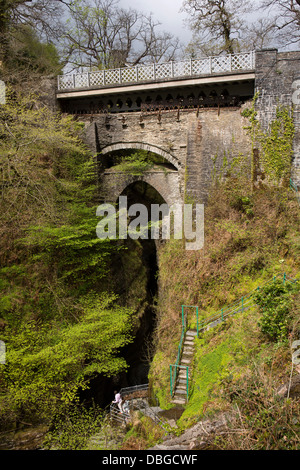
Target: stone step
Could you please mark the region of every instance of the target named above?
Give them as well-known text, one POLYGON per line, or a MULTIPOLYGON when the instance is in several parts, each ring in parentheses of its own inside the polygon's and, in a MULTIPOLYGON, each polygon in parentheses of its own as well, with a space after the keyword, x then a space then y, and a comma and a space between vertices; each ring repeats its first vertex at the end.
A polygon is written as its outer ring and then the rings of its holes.
POLYGON ((191 336, 196 337, 197 335, 197 331, 195 330, 187 330, 186 334, 187 336, 191 336))
POLYGON ((191 365, 191 361, 188 359, 182 359, 181 362, 181 364, 185 366, 189 366, 191 365))
POLYGON ((190 350, 183 350, 182 355, 183 357, 183 355, 190 356, 194 354, 194 351, 190 350))
POLYGON ((186 401, 185 399, 175 398, 171 401, 175 404, 182 405, 183 405, 187 402, 186 401))
POLYGON ((186 378, 180 378, 182 379, 178 379, 177 383, 180 384, 186 384, 186 378))
POLYGON ((177 389, 176 387, 175 391, 174 396, 179 395, 186 395, 186 390, 182 389, 177 389))
POLYGON ((185 341, 183 344, 183 347, 186 348, 194 349, 195 347, 194 343, 189 341, 185 341))
POLYGON ((194 354, 194 349, 193 349, 189 347, 190 348, 184 348, 182 354, 194 354))
POLYGON ((194 348, 194 343, 193 341, 189 341, 185 340, 183 344, 184 348, 185 346, 194 348))

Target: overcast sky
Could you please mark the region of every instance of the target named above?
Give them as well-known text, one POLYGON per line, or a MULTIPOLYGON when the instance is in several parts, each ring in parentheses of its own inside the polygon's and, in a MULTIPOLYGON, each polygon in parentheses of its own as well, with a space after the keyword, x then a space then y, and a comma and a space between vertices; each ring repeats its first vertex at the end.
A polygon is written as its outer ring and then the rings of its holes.
POLYGON ((161 28, 165 31, 169 32, 180 39, 182 43, 188 43, 191 37, 191 33, 187 26, 183 24, 183 20, 187 17, 185 13, 180 13, 179 11, 183 3, 183 0, 149 0, 151 1, 143 0, 120 0, 120 6, 130 7, 144 13, 153 13, 153 17, 162 24, 161 28))

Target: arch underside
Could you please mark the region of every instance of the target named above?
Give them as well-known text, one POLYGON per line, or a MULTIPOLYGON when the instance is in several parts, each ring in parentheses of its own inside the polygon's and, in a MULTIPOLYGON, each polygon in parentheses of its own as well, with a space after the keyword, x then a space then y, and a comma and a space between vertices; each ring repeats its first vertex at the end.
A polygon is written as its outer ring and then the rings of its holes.
POLYGON ((136 149, 154 153, 159 155, 170 163, 178 170, 180 169, 180 163, 173 155, 157 146, 145 143, 139 142, 120 142, 109 145, 105 147, 101 150, 102 155, 106 155, 106 154, 120 150, 124 150, 128 149, 132 150, 136 149))

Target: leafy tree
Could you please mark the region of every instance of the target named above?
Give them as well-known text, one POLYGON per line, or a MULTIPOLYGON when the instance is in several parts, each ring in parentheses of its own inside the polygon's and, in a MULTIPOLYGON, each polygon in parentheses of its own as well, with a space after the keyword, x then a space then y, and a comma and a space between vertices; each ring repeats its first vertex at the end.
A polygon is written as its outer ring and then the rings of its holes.
POLYGON ((16 72, 11 71, 16 70, 24 79, 24 75, 31 76, 34 74, 40 74, 47 75, 61 73, 62 71, 62 67, 57 49, 53 44, 40 41, 35 30, 28 25, 19 25, 18 28, 11 30, 10 49, 10 53, 5 65, 8 69, 10 74, 9 78, 16 76, 16 72))
POLYGON ((111 306, 115 298, 90 296, 82 301, 82 313, 75 323, 55 328, 53 324, 43 323, 42 327, 33 321, 25 323, 16 330, 8 328, 4 337, 7 348, 7 363, 2 375, 5 383, 4 389, 6 393, 2 396, 1 405, 2 412, 0 418, 5 419, 3 412, 13 413, 18 416, 34 418, 40 420, 51 419, 54 414, 68 406, 78 399, 78 391, 87 389, 89 380, 96 374, 102 374, 108 376, 115 375, 126 368, 126 361, 118 355, 120 349, 130 342, 131 318, 131 311, 123 307, 111 306))
MULTIPOLYGON (((67 179, 73 176, 72 163, 82 163, 91 158, 79 138, 80 127, 69 117, 53 113, 47 108, 39 103, 37 97, 33 95, 20 95, 8 90, 6 103, 0 107, 0 126, 1 142, 0 165, 1 181, 0 185, 1 197, 1 231, 3 236, 5 232, 11 233, 27 226, 29 221, 37 222, 40 218, 54 220, 57 216, 58 195, 56 186, 64 187, 67 179), (69 161, 66 165, 66 155, 70 156, 69 161)), ((63 198, 63 189, 61 193, 63 198)))
POLYGON ((93 374, 114 375, 127 366, 119 354, 120 349, 130 341, 131 311, 118 305, 117 299, 113 294, 105 295, 105 284, 103 280, 107 272, 107 261, 115 249, 108 240, 99 240, 96 235, 97 218, 94 203, 95 192, 93 158, 80 140, 81 127, 72 118, 56 114, 40 104, 36 96, 23 96, 9 91, 6 104, 0 107, 0 123, 1 145, 0 160, 1 182, 1 228, 0 257, 1 263, 0 298, 1 340, 5 341, 7 352, 7 364, 0 370, 1 419, 5 422, 14 420, 24 416, 50 419, 52 414, 75 400, 79 389, 85 388, 93 374))

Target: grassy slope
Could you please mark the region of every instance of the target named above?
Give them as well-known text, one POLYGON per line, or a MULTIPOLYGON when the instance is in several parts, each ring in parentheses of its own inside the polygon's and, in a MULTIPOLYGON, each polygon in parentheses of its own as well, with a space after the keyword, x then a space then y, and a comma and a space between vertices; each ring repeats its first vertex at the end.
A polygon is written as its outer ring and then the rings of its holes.
MULTIPOLYGON (((180 335, 181 319, 181 305, 200 305, 200 314, 204 318, 248 293, 274 276, 285 272, 296 278, 299 268, 299 208, 293 194, 283 189, 262 189, 251 194, 247 193, 247 186, 241 182, 239 186, 228 182, 226 186, 218 186, 206 206, 205 217, 205 252, 186 252, 180 242, 170 242, 160 251, 160 291, 159 316, 157 330, 157 351, 151 368, 151 380, 162 406, 169 407, 169 365, 175 362, 180 335)), ((225 323, 205 333, 197 340, 191 398, 178 424, 184 428, 199 420, 208 413, 232 408, 232 390, 236 387, 246 393, 248 384, 256 377, 254 388, 259 384, 263 384, 264 395, 272 394, 275 388, 288 380, 291 370, 291 355, 289 342, 274 343, 261 333, 258 325, 259 313, 255 307, 243 314, 239 314, 225 323)), ((296 328, 298 313, 295 299, 292 325, 296 328)), ((291 331, 290 340, 294 337, 291 331)))

